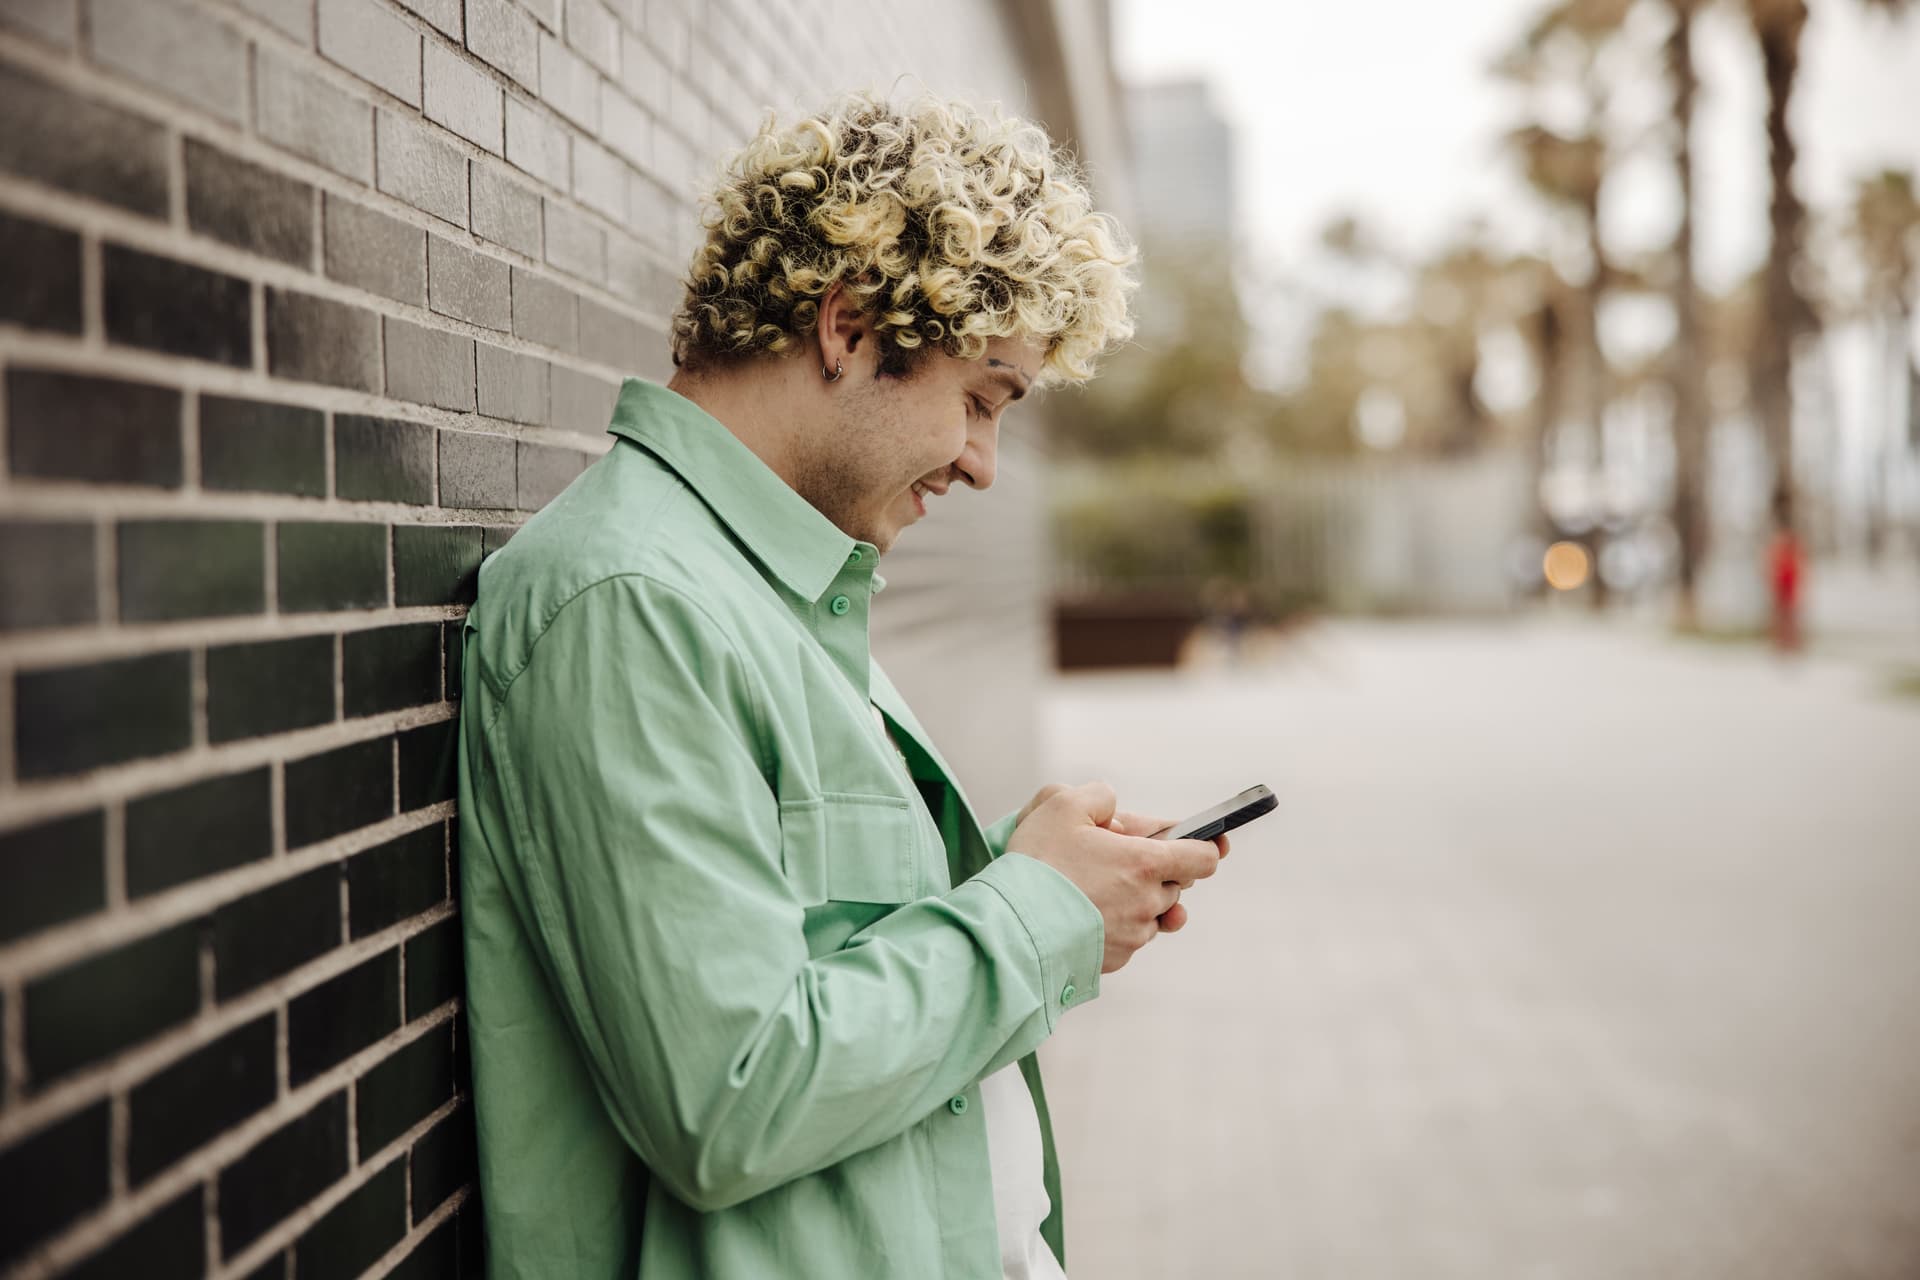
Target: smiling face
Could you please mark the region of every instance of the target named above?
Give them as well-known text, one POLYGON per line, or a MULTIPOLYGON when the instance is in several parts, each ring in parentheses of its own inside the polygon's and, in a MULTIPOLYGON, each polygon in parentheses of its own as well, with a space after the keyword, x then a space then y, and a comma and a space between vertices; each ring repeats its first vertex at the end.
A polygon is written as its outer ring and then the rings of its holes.
POLYGON ((1002 338, 991 340, 982 358, 966 361, 935 350, 919 359, 904 378, 875 374, 866 360, 846 374, 864 381, 836 389, 831 429, 820 433, 806 457, 797 460, 793 486, 840 529, 887 552, 905 527, 925 516, 928 504, 958 482, 984 491, 996 476, 998 427, 1009 406, 1028 392, 1041 369, 1044 349, 1032 340, 1002 338))

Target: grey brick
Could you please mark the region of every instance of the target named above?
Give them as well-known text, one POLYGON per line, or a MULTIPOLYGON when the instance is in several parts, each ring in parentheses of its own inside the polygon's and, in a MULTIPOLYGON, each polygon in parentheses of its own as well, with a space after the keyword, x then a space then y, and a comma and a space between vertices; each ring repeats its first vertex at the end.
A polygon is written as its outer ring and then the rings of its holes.
POLYGON ((677 372, 672 360, 669 332, 665 321, 658 326, 642 322, 639 347, 632 365, 626 372, 664 386, 677 372))
MULTIPOLYGON (((475 576, 482 558, 484 533, 479 525, 396 525, 393 530, 394 590, 396 607, 449 604, 470 604, 474 601, 475 576)), ((437 669, 432 691, 436 698, 440 691, 437 669)), ((403 776, 412 773, 407 762, 401 765, 403 776)), ((439 656, 437 642, 434 646, 435 667, 439 656)), ((452 739, 442 739, 451 750, 452 739)))
POLYGON ((462 37, 461 0, 398 0, 402 6, 416 13, 445 34, 457 41, 462 37))
POLYGON ((432 42, 426 47, 424 61, 425 85, 424 112, 428 118, 494 154, 503 153, 502 90, 492 78, 470 65, 458 54, 432 42))
POLYGON ((505 105, 505 157, 515 166, 557 188, 566 190, 569 180, 569 138, 565 129, 545 114, 509 96, 505 105))
POLYGON ((674 69, 685 69, 690 62, 691 28, 684 10, 677 0, 645 0, 643 33, 651 44, 674 69))
POLYGON ((202 394, 199 404, 199 445, 202 487, 219 490, 285 493, 322 498, 326 491, 326 448, 324 414, 317 409, 202 394))
POLYGON ((623 33, 620 82, 630 95, 658 116, 665 116, 669 113, 672 73, 660 56, 641 38, 631 33, 623 33))
POLYGON ((351 414, 336 414, 334 431, 336 495, 343 499, 431 504, 434 486, 435 431, 423 424, 351 414))
POLYGON ((705 143, 714 117, 702 93, 683 80, 675 85, 671 97, 669 111, 663 120, 698 149, 705 143))
POLYGON ((555 365, 551 370, 550 381, 551 405, 550 426, 597 436, 608 428, 619 389, 618 384, 601 377, 555 365))
POLYGON ((475 407, 474 340, 458 334, 434 330, 389 317, 384 320, 388 396, 455 410, 472 411, 475 407))
POLYGON ((22 32, 63 49, 72 48, 76 26, 77 0, 7 0, 0 4, 0 26, 22 32))
POLYGON ((512 306, 512 327, 515 335, 526 340, 570 352, 578 351, 578 314, 575 295, 563 286, 531 272, 515 267, 511 272, 512 306))
POLYGON ((590 299, 582 297, 578 303, 580 315, 581 354, 589 359, 624 371, 631 366, 640 348, 640 325, 636 320, 590 299))
POLYGON ((378 393, 381 385, 378 318, 372 311, 335 301, 269 287, 266 291, 267 329, 269 368, 274 376, 322 383, 378 393))
POLYGON ((588 456, 571 450, 532 444, 522 441, 518 443, 516 502, 518 509, 526 511, 538 510, 564 489, 592 461, 588 456))
POLYGON ((615 17, 597 0, 565 0, 565 27, 567 42, 584 58, 605 75, 617 75, 619 70, 620 32, 615 17))
POLYGON ((544 424, 548 421, 548 363, 541 358, 480 342, 477 352, 478 411, 487 416, 525 423, 544 424))
POLYGON ((421 102, 421 39, 415 29, 387 8, 371 0, 318 0, 318 32, 320 53, 365 80, 418 108, 421 102))
POLYGON ((639 306, 648 314, 664 322, 677 310, 683 293, 679 279, 659 265, 652 252, 630 237, 616 233, 609 237, 608 287, 616 295, 639 306))
POLYGON ((256 123, 261 134, 275 144, 348 177, 368 183, 373 175, 373 156, 369 136, 371 105, 300 71, 265 48, 255 48, 256 123))
POLYGON ((283 32, 304 44, 312 44, 312 0, 235 0, 240 8, 263 19, 283 32))
POLYGON ((470 166, 471 212, 472 229, 475 234, 534 258, 542 256, 541 199, 535 192, 510 178, 503 169, 475 160, 470 166))
POLYGON ((185 166, 188 222, 194 231, 238 247, 300 266, 312 262, 313 188, 307 184, 233 156, 191 137, 185 141, 185 166))
POLYGON ((259 613, 264 609, 265 555, 264 525, 248 521, 139 520, 121 522, 118 528, 120 615, 124 621, 157 621, 259 613))
POLYGON ((436 236, 428 238, 429 305, 433 310, 484 327, 505 330, 511 326, 509 265, 436 236))
POLYGON ((570 51, 554 36, 542 32, 539 53, 541 98, 562 115, 590 132, 597 132, 599 103, 598 75, 588 63, 570 51))
POLYGON ((245 41, 238 33, 201 12, 167 0, 90 0, 89 49, 98 62, 234 124, 242 122, 245 113, 245 41))
POLYGON ((8 417, 7 459, 14 475, 87 482, 176 488, 182 481, 181 393, 168 387, 16 366, 6 369, 4 382, 8 417))
POLYGON ((426 306, 427 284, 425 248, 426 232, 375 210, 354 203, 328 192, 324 202, 324 247, 325 271, 330 278, 404 302, 426 306))
POLYGON ((108 242, 102 249, 102 310, 108 341, 245 368, 251 365, 251 288, 245 280, 108 242))
POLYGON ((605 236, 601 229, 570 205, 547 199, 544 204, 545 257, 547 262, 555 267, 596 283, 605 277, 605 236))
POLYGON ((635 103, 613 81, 603 81, 601 89, 601 136, 608 146, 635 165, 644 168, 651 167, 651 148, 652 118, 647 111, 635 103))
POLYGON ((515 505, 517 488, 516 442, 509 437, 447 431, 439 432, 439 503, 444 508, 512 509, 515 505))
POLYGON ((697 164, 693 148, 672 129, 656 127, 653 138, 653 170, 663 186, 674 198, 683 200, 692 198, 697 164))
POLYGON ((0 102, 5 104, 6 127, 0 129, 0 170, 151 217, 166 217, 169 187, 166 131, 158 124, 105 105, 89 101, 8 66, 0 65, 0 102))
POLYGON ((659 248, 671 246, 673 234, 683 219, 690 220, 686 212, 656 181, 642 174, 631 174, 629 183, 627 227, 659 248))
POLYGON ((574 144, 573 193, 575 199, 616 222, 624 223, 627 215, 626 199, 629 170, 619 157, 606 149, 584 139, 577 139, 574 144))
MULTIPOLYGON (((0 520, 0 631, 85 624, 97 619, 95 588, 95 529, 91 523, 0 520)), ((502 505, 512 506, 510 484, 508 502, 502 505)))
POLYGON ((467 221, 466 158, 451 144, 433 136, 430 130, 394 113, 381 110, 376 121, 376 145, 378 157, 378 189, 462 227, 467 221))
POLYGON ((82 329, 81 276, 81 240, 74 231, 0 213, 0 244, 5 246, 5 258, 0 260, 0 322, 78 335, 82 329))
POLYGON ((473 54, 536 93, 539 80, 538 34, 533 17, 524 9, 506 0, 467 0, 466 46, 473 54))
POLYGON ((557 31, 560 26, 560 0, 519 0, 548 31, 557 31))

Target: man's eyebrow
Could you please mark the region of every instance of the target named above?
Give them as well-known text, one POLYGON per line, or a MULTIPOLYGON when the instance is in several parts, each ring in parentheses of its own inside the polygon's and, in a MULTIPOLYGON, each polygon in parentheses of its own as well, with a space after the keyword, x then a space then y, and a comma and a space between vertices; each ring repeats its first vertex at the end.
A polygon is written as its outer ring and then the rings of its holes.
POLYGON ((1010 393, 1009 399, 1016 401, 1022 398, 1026 394, 1031 381, 1024 371, 1014 364, 988 356, 986 363, 989 367, 999 371, 991 376, 1009 389, 1010 393))

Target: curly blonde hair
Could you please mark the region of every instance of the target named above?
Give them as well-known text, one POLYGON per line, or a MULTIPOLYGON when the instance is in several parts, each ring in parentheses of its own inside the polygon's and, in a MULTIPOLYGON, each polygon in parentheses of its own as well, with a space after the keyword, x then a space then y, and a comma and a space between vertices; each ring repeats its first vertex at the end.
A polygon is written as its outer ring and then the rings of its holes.
POLYGON ((1041 382, 1079 382, 1092 376, 1098 356, 1133 333, 1127 311, 1136 251, 1114 218, 1096 210, 1077 164, 1032 123, 928 98, 903 109, 865 93, 847 96, 825 111, 783 129, 771 117, 722 173, 703 214, 705 238, 693 258, 671 334, 675 364, 691 367, 762 352, 782 354, 798 349, 818 323, 820 298, 841 283, 878 333, 884 372, 906 373, 917 356, 937 349, 963 359, 979 359, 992 337, 1038 340, 1046 350, 1041 382))

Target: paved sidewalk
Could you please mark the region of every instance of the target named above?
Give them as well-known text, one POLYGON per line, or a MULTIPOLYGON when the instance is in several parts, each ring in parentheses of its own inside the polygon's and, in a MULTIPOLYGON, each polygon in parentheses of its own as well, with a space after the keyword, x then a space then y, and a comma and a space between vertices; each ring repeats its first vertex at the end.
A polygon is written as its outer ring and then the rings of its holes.
POLYGON ((1513 626, 1330 625, 1272 663, 1236 673, 1070 677, 1050 686, 1043 751, 1052 777, 1107 777, 1128 805, 1174 816, 1259 780, 1275 786, 1282 808, 1244 834, 1218 877, 1189 894, 1193 923, 1105 980, 1103 998, 1069 1015, 1045 1052, 1066 1169, 1075 1280, 1189 1277, 1800 1280, 1920 1277, 1920 701, 1888 699, 1873 671, 1834 660, 1784 668, 1762 651, 1539 623, 1513 626))

